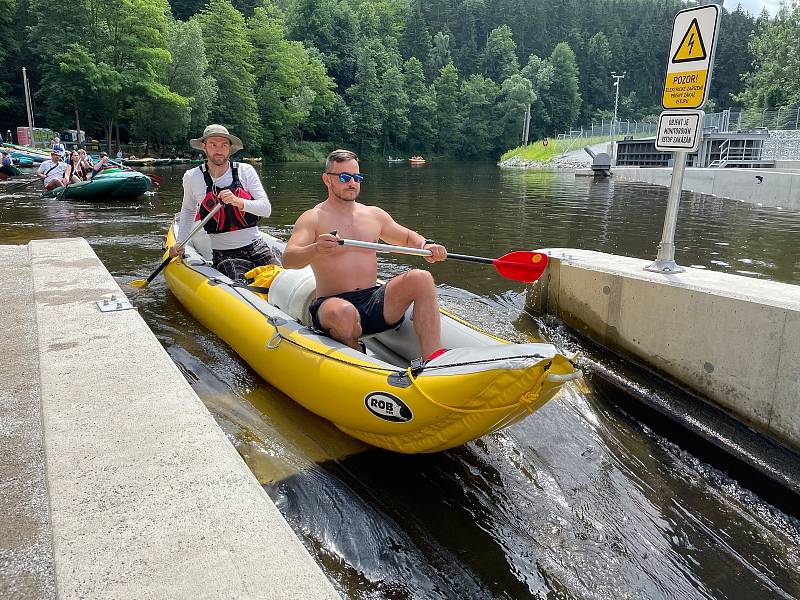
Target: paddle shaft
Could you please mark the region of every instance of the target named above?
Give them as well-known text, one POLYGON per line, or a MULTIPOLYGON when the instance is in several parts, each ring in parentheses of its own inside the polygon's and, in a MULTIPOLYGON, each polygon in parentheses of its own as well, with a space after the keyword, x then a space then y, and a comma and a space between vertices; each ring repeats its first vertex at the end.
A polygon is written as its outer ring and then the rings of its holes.
MULTIPOLYGON (((223 203, 219 202, 202 220, 197 223, 183 242, 177 245, 180 248, 184 248, 190 239, 222 208, 223 203)), ((169 264, 173 257, 169 255, 150 276, 145 280, 145 285, 149 285, 152 280, 169 264)))
MULTIPOLYGON (((391 245, 355 240, 343 239, 339 241, 340 245, 376 250, 378 252, 394 253, 424 256, 429 256, 433 253, 429 250, 391 245)), ((495 259, 452 253, 448 252, 447 257, 449 259, 486 264, 493 264, 495 259)))

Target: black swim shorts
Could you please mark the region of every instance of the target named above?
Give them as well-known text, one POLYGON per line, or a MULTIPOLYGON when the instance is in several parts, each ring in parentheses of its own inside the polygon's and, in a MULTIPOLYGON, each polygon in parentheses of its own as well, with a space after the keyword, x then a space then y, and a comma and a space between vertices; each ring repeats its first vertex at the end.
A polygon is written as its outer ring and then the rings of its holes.
POLYGON ((366 335, 378 333, 397 327, 404 320, 403 316, 395 324, 387 324, 384 318, 384 303, 385 285, 376 285, 375 287, 318 298, 310 305, 309 309, 312 319, 313 328, 322 332, 330 337, 330 333, 321 326, 318 317, 318 311, 323 302, 330 298, 341 298, 353 304, 359 312, 361 321, 362 335, 366 335))

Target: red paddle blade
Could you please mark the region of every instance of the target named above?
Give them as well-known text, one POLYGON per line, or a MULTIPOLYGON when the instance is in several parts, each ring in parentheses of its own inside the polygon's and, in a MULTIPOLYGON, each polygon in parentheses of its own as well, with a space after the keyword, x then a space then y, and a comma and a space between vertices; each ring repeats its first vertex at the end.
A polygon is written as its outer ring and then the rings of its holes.
POLYGON ((0 173, 0 181, 3 181, 8 179, 8 176, 2 173, 0 173))
POLYGON ((506 254, 499 258, 492 261, 492 263, 500 274, 510 279, 523 282, 530 283, 536 281, 543 273, 548 263, 548 258, 546 254, 540 252, 526 251, 516 251, 506 254))

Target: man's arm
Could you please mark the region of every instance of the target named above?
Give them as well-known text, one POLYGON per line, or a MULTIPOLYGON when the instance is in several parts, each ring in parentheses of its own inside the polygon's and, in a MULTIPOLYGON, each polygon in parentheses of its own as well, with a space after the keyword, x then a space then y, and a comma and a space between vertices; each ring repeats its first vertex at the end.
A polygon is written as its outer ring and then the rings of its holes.
POLYGON ((431 256, 426 256, 425 260, 429 262, 435 262, 445 260, 447 255, 446 247, 433 243, 428 244, 425 237, 418 233, 397 223, 390 215, 381 209, 375 209, 379 211, 379 217, 382 221, 382 229, 379 237, 386 242, 390 244, 415 248, 422 248, 432 251, 431 256))
POLYGON ((329 254, 339 249, 338 236, 328 233, 316 235, 317 223, 317 214, 315 209, 311 209, 302 214, 295 224, 293 232, 287 244, 281 259, 283 268, 300 269, 311 264, 317 256, 329 254))
POLYGON ((179 220, 179 238, 178 243, 170 247, 169 252, 172 257, 183 254, 183 249, 180 245, 187 237, 193 226, 198 206, 198 201, 192 189, 192 175, 194 168, 185 172, 183 178, 183 198, 179 220))
POLYGON ((263 217, 269 217, 271 213, 271 204, 255 169, 250 165, 246 163, 239 163, 240 178, 244 188, 248 191, 252 198, 251 200, 247 200, 239 199, 242 203, 241 209, 248 213, 263 217))

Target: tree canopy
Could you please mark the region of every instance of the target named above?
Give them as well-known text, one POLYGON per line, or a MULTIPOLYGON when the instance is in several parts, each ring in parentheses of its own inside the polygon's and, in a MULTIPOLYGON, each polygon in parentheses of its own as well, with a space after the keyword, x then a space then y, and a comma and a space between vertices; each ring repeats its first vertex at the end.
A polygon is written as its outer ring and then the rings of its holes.
MULTIPOLYGON (((0 130, 26 124, 20 69, 26 65, 32 85, 38 124, 60 129, 80 127, 95 135, 147 141, 150 146, 182 148, 210 122, 222 122, 244 140, 248 151, 279 159, 301 140, 351 146, 368 155, 432 152, 454 156, 491 157, 520 142, 524 116, 530 106, 532 138, 547 136, 609 116, 615 95, 610 71, 628 71, 620 90, 620 118, 654 117, 658 114, 672 18, 685 4, 680 0, 299 0, 80 0, 57 4, 42 0, 0 0, 0 92, 0 130)), ((724 9, 711 91, 714 105, 759 108, 800 105, 800 6, 785 4, 775 17, 751 15, 740 8, 724 9)))

